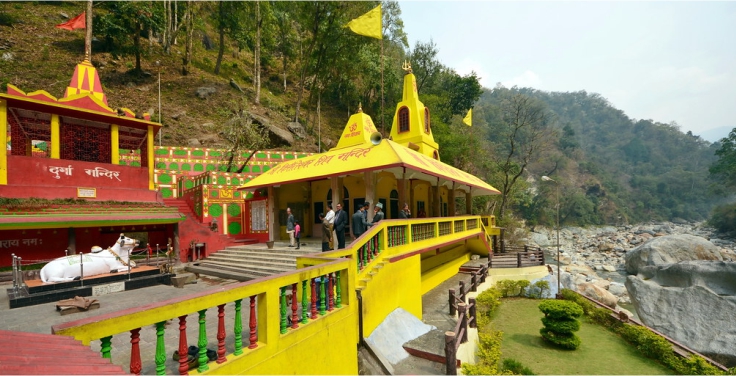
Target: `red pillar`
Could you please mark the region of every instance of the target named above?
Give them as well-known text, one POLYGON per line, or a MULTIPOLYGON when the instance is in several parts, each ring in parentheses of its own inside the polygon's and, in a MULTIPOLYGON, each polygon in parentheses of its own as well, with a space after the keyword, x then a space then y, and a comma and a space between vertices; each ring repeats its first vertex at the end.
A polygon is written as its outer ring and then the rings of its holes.
POLYGON ((137 375, 140 375, 142 364, 140 355, 139 340, 139 333, 141 328, 130 330, 131 334, 131 350, 130 369, 130 373, 137 375))
POLYGON ((225 350, 225 340, 226 336, 224 319, 225 315, 224 310, 225 304, 220 304, 222 305, 218 305, 218 331, 217 335, 218 343, 218 348, 217 352, 218 356, 217 361, 218 364, 223 363, 228 360, 225 357, 226 348, 225 350))
POLYGON ((257 320, 255 304, 255 296, 250 296, 250 313, 249 326, 250 332, 249 341, 250 343, 248 347, 249 349, 253 349, 258 346, 257 342, 258 340, 256 332, 257 320))
POLYGON ((187 375, 189 366, 188 363, 188 346, 186 332, 186 321, 187 315, 182 315, 184 316, 179 316, 179 329, 180 331, 179 346, 178 350, 179 354, 179 375, 187 375))

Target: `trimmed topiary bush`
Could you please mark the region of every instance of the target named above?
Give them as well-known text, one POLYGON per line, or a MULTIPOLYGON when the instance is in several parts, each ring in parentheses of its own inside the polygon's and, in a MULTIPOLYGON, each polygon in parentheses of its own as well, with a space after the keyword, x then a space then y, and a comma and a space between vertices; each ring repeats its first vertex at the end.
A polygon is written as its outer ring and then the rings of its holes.
POLYGON ((545 327, 540 329, 540 333, 545 340, 559 347, 572 350, 577 349, 580 345, 580 339, 573 333, 581 328, 577 318, 583 315, 583 309, 577 304, 573 302, 562 300, 546 300, 539 304, 539 309, 546 315, 541 319, 545 327))

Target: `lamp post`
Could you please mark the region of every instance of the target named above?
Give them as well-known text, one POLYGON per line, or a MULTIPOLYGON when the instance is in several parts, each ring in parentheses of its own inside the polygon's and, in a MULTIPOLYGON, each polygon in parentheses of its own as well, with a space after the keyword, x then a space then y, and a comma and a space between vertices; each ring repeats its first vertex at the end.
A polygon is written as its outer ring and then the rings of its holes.
POLYGON ((556 235, 557 239, 556 243, 557 253, 557 274, 558 272, 557 281, 557 297, 560 297, 561 290, 560 286, 561 282, 560 265, 560 238, 559 211, 560 207, 559 192, 559 183, 555 180, 547 176, 543 176, 540 178, 544 181, 550 181, 555 183, 556 189, 556 235))

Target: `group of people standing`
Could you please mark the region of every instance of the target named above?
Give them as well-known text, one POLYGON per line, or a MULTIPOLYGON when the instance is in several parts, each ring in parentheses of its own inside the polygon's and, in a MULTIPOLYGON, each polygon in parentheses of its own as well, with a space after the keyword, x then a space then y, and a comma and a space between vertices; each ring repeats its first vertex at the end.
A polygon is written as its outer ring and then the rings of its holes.
MULTIPOLYGON (((329 251, 333 249, 345 249, 345 230, 348 225, 348 213, 342 209, 342 204, 336 203, 336 210, 333 210, 332 205, 328 203, 327 206, 329 210, 327 213, 319 213, 319 218, 322 223, 322 252, 329 251), (333 231, 337 242, 337 247, 334 248, 333 231)), ((372 221, 368 223, 368 211, 370 206, 370 202, 364 202, 352 216, 352 232, 355 240, 376 223, 384 219, 383 204, 378 202, 374 208, 374 213, 372 221)), ((290 208, 287 208, 287 219, 286 228, 287 232, 290 236, 290 243, 289 247, 294 247, 296 242, 296 249, 300 249, 300 243, 301 229, 297 220, 295 220, 290 208)), ((411 213, 408 204, 405 203, 402 209, 399 213, 399 218, 404 219, 411 218, 411 213)))

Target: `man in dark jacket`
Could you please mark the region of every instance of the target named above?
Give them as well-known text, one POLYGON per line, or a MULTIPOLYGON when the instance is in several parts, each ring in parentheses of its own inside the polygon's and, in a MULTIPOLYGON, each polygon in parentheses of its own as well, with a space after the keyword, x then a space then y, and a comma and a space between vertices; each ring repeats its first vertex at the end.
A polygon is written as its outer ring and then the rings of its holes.
POLYGON ((406 219, 411 218, 411 214, 410 212, 409 205, 406 203, 405 203, 403 208, 399 213, 399 219, 406 219))
POLYGON ((353 234, 356 239, 362 235, 372 224, 367 222, 365 210, 365 206, 361 206, 355 213, 352 218, 353 218, 352 225, 353 234))
POLYGON ((290 243, 287 247, 295 247, 294 226, 295 228, 295 219, 292 213, 290 208, 287 207, 287 216, 286 231, 289 235, 290 239, 290 243))
POLYGON ((346 212, 342 209, 342 205, 338 203, 336 206, 337 210, 335 214, 334 228, 337 236, 338 244, 337 249, 341 249, 345 248, 345 234, 344 230, 348 224, 348 216, 346 212))

